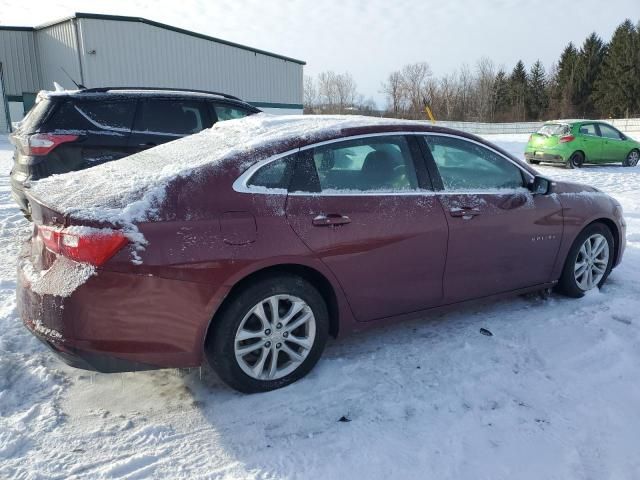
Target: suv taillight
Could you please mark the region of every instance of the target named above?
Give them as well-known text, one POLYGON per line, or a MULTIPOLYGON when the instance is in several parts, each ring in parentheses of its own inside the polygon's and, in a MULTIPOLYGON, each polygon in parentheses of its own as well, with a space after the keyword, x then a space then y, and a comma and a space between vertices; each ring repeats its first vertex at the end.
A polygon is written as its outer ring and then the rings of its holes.
POLYGON ((53 150, 61 144, 76 141, 79 137, 78 135, 45 133, 40 133, 38 134, 27 135, 16 137, 15 139, 19 144, 24 154, 30 156, 40 156, 49 154, 53 150))
POLYGON ((572 141, 576 139, 575 138, 573 135, 564 135, 566 136, 561 136, 559 139, 559 143, 567 143, 572 141))
POLYGON ((107 229, 95 229, 86 227, 73 227, 65 229, 43 226, 38 226, 38 235, 48 250, 76 261, 90 264, 96 266, 101 266, 129 242, 121 232, 107 229))

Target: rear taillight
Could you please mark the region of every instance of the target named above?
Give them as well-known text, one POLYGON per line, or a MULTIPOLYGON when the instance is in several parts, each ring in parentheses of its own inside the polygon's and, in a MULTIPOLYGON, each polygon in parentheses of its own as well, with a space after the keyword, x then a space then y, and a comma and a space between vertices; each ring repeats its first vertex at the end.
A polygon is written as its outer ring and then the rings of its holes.
POLYGON ((86 227, 72 227, 68 229, 64 229, 42 226, 38 226, 38 234, 47 249, 52 252, 82 263, 87 263, 97 266, 101 266, 129 242, 121 232, 105 229, 95 229, 86 227))
POLYGON ((566 136, 561 136, 559 139, 559 143, 566 143, 571 142, 576 139, 575 138, 573 135, 564 135, 566 136))
POLYGON ((41 133, 39 134, 26 135, 21 137, 15 137, 19 142, 24 154, 30 156, 41 156, 49 153, 61 144, 76 141, 79 137, 78 135, 64 134, 41 133))

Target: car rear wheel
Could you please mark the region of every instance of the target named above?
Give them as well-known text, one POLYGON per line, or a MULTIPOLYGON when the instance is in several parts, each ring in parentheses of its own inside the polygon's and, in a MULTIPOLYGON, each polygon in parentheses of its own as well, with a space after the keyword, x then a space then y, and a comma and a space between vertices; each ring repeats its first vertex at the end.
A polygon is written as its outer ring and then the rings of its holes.
POLYGON ((584 155, 580 152, 574 152, 566 163, 566 167, 571 169, 576 168, 580 168, 583 166, 584 162, 584 155))
POLYGON ((540 161, 539 160, 527 159, 527 162, 530 164, 535 165, 539 165, 540 163, 540 161))
POLYGON ((626 158, 623 162, 623 166, 628 167, 633 167, 637 165, 640 160, 640 151, 636 149, 635 149, 630 152, 629 153, 626 158))
POLYGON ((205 348, 208 361, 223 381, 233 388, 245 393, 263 392, 286 386, 305 376, 319 360, 327 340, 329 327, 328 312, 324 299, 313 285, 300 277, 280 275, 262 280, 251 284, 227 302, 220 313, 215 317, 205 348))
POLYGON ((560 292, 571 297, 580 298, 588 291, 602 286, 610 273, 612 267, 614 254, 614 242, 612 234, 608 227, 599 223, 595 223, 584 229, 576 239, 568 254, 558 286, 560 292))

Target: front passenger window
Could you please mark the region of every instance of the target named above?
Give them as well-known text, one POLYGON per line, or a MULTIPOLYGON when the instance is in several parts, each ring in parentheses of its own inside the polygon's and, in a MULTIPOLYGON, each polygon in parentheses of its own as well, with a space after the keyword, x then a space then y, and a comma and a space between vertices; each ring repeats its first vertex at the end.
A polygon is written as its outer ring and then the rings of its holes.
POLYGON ((430 135, 425 137, 438 169, 443 183, 444 189, 448 191, 463 191, 505 189, 513 189, 523 187, 523 179, 521 171, 517 166, 503 157, 483 146, 463 139, 454 137, 430 135))

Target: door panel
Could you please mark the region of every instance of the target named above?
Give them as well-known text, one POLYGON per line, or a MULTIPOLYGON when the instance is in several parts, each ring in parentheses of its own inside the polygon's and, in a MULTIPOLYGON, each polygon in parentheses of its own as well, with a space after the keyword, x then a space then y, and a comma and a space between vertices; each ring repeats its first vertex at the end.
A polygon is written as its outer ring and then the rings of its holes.
POLYGON ((598 162, 603 161, 603 156, 602 151, 603 143, 602 139, 598 134, 595 124, 584 124, 580 126, 578 133, 579 147, 584 150, 587 162, 598 162))
POLYGON ((548 282, 554 265, 562 236, 562 209, 556 197, 536 195, 524 190, 498 194, 441 194, 440 199, 444 209, 448 213, 449 235, 448 251, 444 290, 447 303, 477 298, 548 282), (474 215, 459 215, 470 209, 474 215))
POLYGON ((293 229, 305 243, 337 276, 358 321, 365 321, 419 310, 440 304, 442 300, 442 279, 445 263, 447 236, 447 224, 440 204, 435 195, 343 196, 290 195, 287 201, 287 217, 293 229), (321 227, 315 219, 324 217, 347 217, 349 222, 341 225, 329 224, 321 227))
POLYGON ((482 297, 549 282, 562 236, 562 210, 559 202, 555 196, 532 195, 524 186, 524 172, 511 161, 479 143, 449 135, 427 135, 423 145, 436 187, 441 189, 439 197, 448 222, 449 236, 444 283, 444 302, 449 303, 482 297))
POLYGON ((413 163, 416 156, 404 137, 398 135, 355 142, 344 142, 300 153, 293 184, 300 184, 300 177, 309 184, 288 194, 286 214, 291 226, 308 247, 321 259, 336 276, 358 321, 366 321, 420 310, 441 304, 443 294, 442 286, 448 233, 446 220, 440 203, 433 192, 425 191, 421 173, 416 174, 413 163))
POLYGON ((614 128, 605 124, 598 124, 603 143, 603 159, 609 162, 622 162, 626 157, 629 152, 627 150, 626 142, 622 140, 621 134, 614 128))

